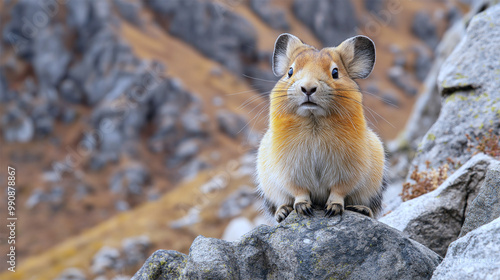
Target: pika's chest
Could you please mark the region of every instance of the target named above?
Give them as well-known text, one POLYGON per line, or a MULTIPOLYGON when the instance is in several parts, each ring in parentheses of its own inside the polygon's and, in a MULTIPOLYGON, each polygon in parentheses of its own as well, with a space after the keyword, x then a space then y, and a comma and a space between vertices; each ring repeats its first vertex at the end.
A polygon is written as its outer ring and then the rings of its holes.
POLYGON ((326 187, 330 185, 341 177, 342 169, 346 166, 343 162, 344 157, 342 153, 342 147, 331 142, 325 141, 320 138, 310 138, 302 141, 291 141, 290 145, 283 147, 280 163, 283 169, 287 171, 286 176, 296 184, 320 187, 324 185, 326 187))

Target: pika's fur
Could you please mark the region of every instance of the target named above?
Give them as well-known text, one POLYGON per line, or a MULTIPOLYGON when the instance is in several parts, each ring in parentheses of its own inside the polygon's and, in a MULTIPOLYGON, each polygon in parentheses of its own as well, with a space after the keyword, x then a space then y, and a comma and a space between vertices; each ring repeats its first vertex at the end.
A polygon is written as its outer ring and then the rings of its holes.
POLYGON ((371 73, 375 62, 375 45, 368 37, 358 36, 348 39, 336 47, 325 48, 320 50, 305 44, 296 37, 286 33, 279 36, 275 44, 272 67, 275 75, 282 76, 272 91, 270 97, 270 108, 269 127, 262 140, 258 151, 257 170, 258 189, 263 197, 265 209, 280 222, 294 209, 301 215, 311 215, 313 207, 324 209, 327 216, 342 214, 344 209, 360 212, 371 217, 375 216, 380 212, 382 199, 385 156, 383 146, 378 136, 367 126, 362 105, 362 95, 358 86, 354 79, 365 78, 371 73))

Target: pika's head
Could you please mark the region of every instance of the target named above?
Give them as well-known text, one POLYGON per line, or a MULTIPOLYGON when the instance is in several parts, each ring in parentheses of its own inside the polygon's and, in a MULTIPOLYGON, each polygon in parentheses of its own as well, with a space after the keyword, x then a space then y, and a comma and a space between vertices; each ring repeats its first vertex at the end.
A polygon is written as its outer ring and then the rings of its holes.
POLYGON ((359 88, 354 79, 362 79, 368 77, 375 65, 375 46, 372 40, 364 36, 356 36, 346 40, 336 47, 330 47, 319 50, 304 43, 298 38, 290 34, 285 33, 280 35, 276 41, 273 55, 272 68, 275 75, 282 77, 278 82, 271 95, 271 102, 281 110, 302 116, 327 116, 333 114, 343 114, 343 110, 352 103, 361 103, 361 95, 359 88))

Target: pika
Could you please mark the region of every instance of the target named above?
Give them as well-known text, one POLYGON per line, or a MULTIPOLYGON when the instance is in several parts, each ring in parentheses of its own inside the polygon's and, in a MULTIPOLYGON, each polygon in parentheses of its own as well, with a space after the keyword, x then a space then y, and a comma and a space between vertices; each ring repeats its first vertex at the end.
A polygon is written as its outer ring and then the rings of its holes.
POLYGON ((264 210, 275 217, 278 223, 285 219, 294 208, 301 215, 312 215, 313 209, 323 209, 328 217, 341 214, 346 210, 355 211, 374 218, 379 214, 384 186, 385 154, 381 139, 367 126, 362 103, 362 94, 358 85, 354 80, 366 78, 372 72, 375 62, 375 44, 366 36, 356 36, 346 40, 336 47, 330 47, 319 50, 304 43, 298 38, 285 32, 276 39, 272 61, 272 69, 275 75, 281 78, 270 93, 269 127, 262 139, 258 150, 257 163, 257 176, 258 190, 263 198, 264 210))

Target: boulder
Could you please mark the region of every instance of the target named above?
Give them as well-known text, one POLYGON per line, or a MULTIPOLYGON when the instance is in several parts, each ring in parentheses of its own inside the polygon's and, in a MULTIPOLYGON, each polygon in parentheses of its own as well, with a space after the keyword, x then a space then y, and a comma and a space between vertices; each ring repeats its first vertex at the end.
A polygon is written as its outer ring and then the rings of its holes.
POLYGON ((412 31, 417 37, 423 41, 433 49, 438 45, 439 39, 437 33, 437 27, 433 22, 431 17, 429 13, 425 11, 418 11, 415 15, 413 19, 412 26, 412 31))
POLYGON ((250 6, 253 11, 265 22, 274 29, 287 30, 291 27, 287 19, 284 10, 271 6, 269 0, 250 0, 250 6))
POLYGON ((447 279, 500 279, 500 218, 499 218, 470 232, 461 238, 451 244, 447 254, 442 263, 438 266, 433 275, 432 279, 436 280, 447 279))
POLYGON ((198 236, 191 246, 189 256, 177 252, 160 250, 154 253, 132 279, 326 279, 330 278, 341 279, 429 279, 442 258, 422 245, 404 236, 398 231, 375 220, 359 214, 347 211, 341 216, 325 219, 323 211, 317 211, 312 218, 303 217, 292 212, 285 221, 276 226, 262 225, 243 236, 239 241, 230 242, 198 236))
POLYGON ((418 151, 411 165, 410 174, 414 166, 418 166, 420 170, 424 170, 428 160, 431 167, 436 168, 447 163, 449 157, 456 162, 465 163, 477 151, 468 148, 477 146, 476 136, 482 137, 489 130, 497 132, 500 128, 498 120, 500 116, 500 82, 498 75, 500 68, 500 61, 491 57, 500 57, 500 28, 491 28, 491 26, 500 26, 500 6, 496 5, 473 17, 462 40, 443 64, 439 73, 438 80, 439 91, 443 98, 441 111, 438 119, 425 135, 418 151), (471 137, 471 141, 467 139, 467 135, 471 137))
POLYGON ((485 179, 481 187, 477 196, 468 207, 465 216, 465 220, 460 233, 460 237, 464 236, 465 234, 500 217, 500 161, 493 161, 488 168, 485 179))
POLYGON ((217 114, 217 119, 218 125, 220 130, 227 135, 232 138, 237 138, 239 133, 242 133, 247 126, 247 122, 243 116, 236 114, 226 110, 220 110, 217 114))
POLYGON ((493 159, 483 154, 479 154, 474 157, 459 169, 434 191, 428 193, 403 203, 399 207, 380 219, 380 221, 405 233, 411 238, 421 243, 442 256, 444 256, 450 243, 457 239, 460 233, 465 216, 466 210, 477 194, 481 184, 484 179, 487 168, 493 159))
POLYGON ((350 1, 340 1, 318 0, 305 1, 295 0, 293 4, 293 11, 296 17, 312 30, 314 34, 318 37, 325 46, 336 46, 341 43, 345 39, 356 35, 356 29, 357 25, 356 14, 354 6, 350 1))

